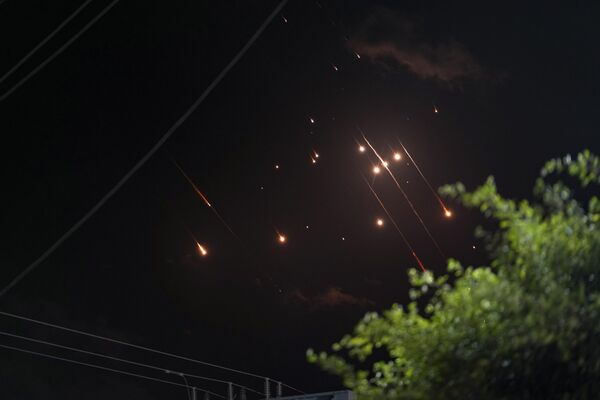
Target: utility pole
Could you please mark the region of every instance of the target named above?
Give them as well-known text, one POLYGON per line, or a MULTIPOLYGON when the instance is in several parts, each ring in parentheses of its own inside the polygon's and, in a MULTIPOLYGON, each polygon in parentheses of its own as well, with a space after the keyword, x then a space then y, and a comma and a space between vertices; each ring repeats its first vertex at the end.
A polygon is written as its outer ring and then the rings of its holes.
POLYGON ((282 382, 277 382, 276 391, 277 389, 276 396, 277 398, 281 398, 282 396, 282 382))
POLYGON ((197 400, 197 394, 196 387, 192 387, 192 400, 197 400))
POLYGON ((230 382, 228 382, 228 392, 227 399, 230 400, 234 400, 233 391, 233 384, 230 382))
POLYGON ((265 378, 265 385, 264 389, 265 399, 268 400, 269 400, 271 396, 270 395, 270 385, 269 378, 265 378))

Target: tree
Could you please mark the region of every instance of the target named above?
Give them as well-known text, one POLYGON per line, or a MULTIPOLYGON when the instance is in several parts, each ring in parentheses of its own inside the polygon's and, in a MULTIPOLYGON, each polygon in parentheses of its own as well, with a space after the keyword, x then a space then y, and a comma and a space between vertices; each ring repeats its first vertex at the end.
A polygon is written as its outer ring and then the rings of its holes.
POLYGON ((485 217, 498 222, 492 231, 476 230, 476 235, 484 237, 491 262, 489 266, 463 267, 457 260, 449 260, 446 274, 437 277, 430 272, 409 271, 411 303, 406 306, 395 305, 383 313, 367 313, 352 332, 333 345, 331 354, 307 351, 308 359, 327 371, 341 377, 345 385, 361 399, 579 399, 596 398, 600 392, 600 246, 600 200, 588 192, 600 184, 600 159, 586 150, 573 159, 569 156, 547 162, 535 184, 536 203, 506 199, 498 193, 493 177, 471 193, 460 183, 443 187, 439 191, 470 208, 478 208, 485 217), (590 199, 584 203, 575 198, 576 189, 579 197, 590 199), (581 188, 572 189, 577 180, 581 188))

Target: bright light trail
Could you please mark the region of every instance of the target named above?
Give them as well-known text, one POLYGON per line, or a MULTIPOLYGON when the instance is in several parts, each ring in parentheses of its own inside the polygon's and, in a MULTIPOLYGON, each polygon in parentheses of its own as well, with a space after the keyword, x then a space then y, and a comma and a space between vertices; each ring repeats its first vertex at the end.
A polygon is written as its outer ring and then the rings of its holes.
MULTIPOLYGON (((445 256, 439 245, 427 227, 423 220, 406 193, 403 189, 394 175, 389 168, 384 166, 396 185, 409 205, 413 213, 417 218, 425 231, 431 240, 434 244, 441 256, 445 258, 445 256)), ((361 133, 365 142, 371 149, 376 156, 380 161, 383 165, 384 160, 382 158, 375 149, 370 143, 364 134, 361 129, 361 133)))
POLYGON ((173 163, 185 178, 190 184, 194 190, 202 199, 207 206, 212 210, 215 215, 220 221, 230 232, 234 236, 241 242, 241 240, 239 237, 232 229, 219 213, 212 205, 204 195, 197 187, 194 183, 177 163, 173 159, 172 161, 173 163))
POLYGON ((448 218, 452 216, 452 212, 447 208, 445 204, 441 198, 434 189, 430 183, 424 175, 418 165, 412 157, 401 141, 398 139, 400 144, 420 175, 430 190, 437 200, 444 212, 444 215, 448 218))
POLYGON ((426 272, 427 270, 424 266, 414 250, 410 243, 397 224, 390 213, 387 209, 382 201, 373 188, 369 183, 367 179, 361 173, 361 176, 369 188, 371 192, 378 202, 399 234, 403 241, 410 251, 412 255, 416 260, 423 272, 426 272))

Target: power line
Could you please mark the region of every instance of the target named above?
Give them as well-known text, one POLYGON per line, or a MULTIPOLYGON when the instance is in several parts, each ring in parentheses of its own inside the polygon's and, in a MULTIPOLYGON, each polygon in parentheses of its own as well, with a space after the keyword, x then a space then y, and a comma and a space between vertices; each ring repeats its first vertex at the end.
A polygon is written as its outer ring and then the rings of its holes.
POLYGON ((5 93, 0 98, 0 102, 4 101, 9 96, 49 63, 53 60, 65 50, 91 27, 121 0, 114 0, 109 4, 80 30, 66 42, 34 69, 19 81, 5 93))
MULTIPOLYGON (((43 46, 50 40, 65 26, 81 12, 93 0, 87 0, 80 6, 71 14, 56 28, 47 36, 30 51, 18 62, 0 78, 0 84, 4 82, 9 76, 23 64, 38 50, 43 46)), ((0 5, 4 0, 0 0, 0 5)))
MULTIPOLYGON (((263 32, 269 24, 280 12, 288 0, 282 0, 249 40, 243 47, 196 100, 159 140, 117 183, 111 190, 107 193, 81 218, 48 249, 43 254, 20 273, 0 292, 0 298, 4 295, 50 255, 67 239, 74 233, 106 203, 159 149, 199 106, 205 99, 242 57, 263 32)), ((115 3, 120 0, 114 0, 111 5, 115 3)), ((0 101, 4 99, 6 97, 1 97, 0 101)))
MULTIPOLYGON (((185 385, 161 379, 116 369, 111 368, 89 363, 82 362, 66 358, 28 350, 17 347, 0 344, 0 348, 10 349, 16 351, 62 361, 66 362, 98 369, 113 372, 145 379, 157 382, 164 383, 180 387, 189 388, 185 385)), ((196 388, 202 391, 226 400, 225 397, 216 393, 199 388, 196 388)))
MULTIPOLYGON (((89 351, 78 348, 68 346, 33 338, 2 331, 0 331, 0 335, 19 339, 63 349, 78 352, 84 354, 112 360, 128 364, 160 371, 164 372, 170 369, 165 368, 138 362, 89 351)), ((228 381, 213 378, 175 371, 169 371, 175 373, 184 375, 188 377, 209 381, 221 383, 231 384, 237 387, 242 388, 260 395, 264 395, 263 393, 248 387, 228 381)))
MULTIPOLYGON (((103 340, 137 349, 175 358, 186 361, 196 363, 202 365, 244 375, 279 383, 281 383, 268 377, 219 365, 198 360, 162 351, 139 345, 133 344, 119 340, 105 337, 83 331, 61 326, 56 324, 46 322, 27 317, 0 311, 0 315, 17 319, 65 331, 90 337, 96 339, 103 340)), ((282 385, 288 388, 303 394, 303 392, 291 386, 281 382, 282 385)))

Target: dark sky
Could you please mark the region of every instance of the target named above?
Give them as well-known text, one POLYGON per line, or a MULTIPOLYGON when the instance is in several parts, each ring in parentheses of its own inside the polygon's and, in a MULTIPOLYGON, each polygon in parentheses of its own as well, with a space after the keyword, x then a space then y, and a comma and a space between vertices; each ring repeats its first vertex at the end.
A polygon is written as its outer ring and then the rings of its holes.
MULTIPOLYGON (((357 152, 358 124, 386 156, 402 139, 434 187, 460 180, 472 188, 493 173, 503 194, 528 197, 539 167, 549 158, 588 149, 599 151, 597 109, 600 104, 599 5, 589 1, 556 8, 544 2, 478 3, 322 0, 318 2, 292 0, 222 83, 153 158, 87 224, 0 301, 1 309, 273 377, 308 391, 340 389, 340 382, 305 362, 306 348, 324 349, 347 332, 364 313, 407 301, 407 269, 417 265, 389 222, 380 230, 373 222, 384 215, 360 176, 372 176, 372 162, 357 152), (170 161, 176 160, 241 239, 235 238, 201 200, 170 161), (207 257, 199 257, 189 231, 210 251, 207 257), (275 228, 287 235, 286 245, 277 244, 275 228), (317 165, 309 162, 312 149, 320 154, 317 165)), ((123 0, 66 51, 0 105, 3 246, 0 255, 0 282, 3 286, 43 252, 120 179, 190 105, 248 39, 276 5, 273 1, 247 2, 147 1, 123 0)), ((158 398, 186 396, 180 389, 0 350, 0 386, 15 398, 158 398)), ((0 75, 9 69, 82 2, 73 1, 8 0, 0 6, 0 75)), ((444 219, 436 200, 410 164, 393 165, 406 191, 446 255, 468 263, 486 261, 471 233, 479 221, 476 215, 450 203, 454 218, 444 219)), ((196 373, 230 379, 260 388, 261 382, 1 319, 1 329, 196 373)), ((441 272, 445 263, 388 177, 380 176, 374 185, 428 269, 441 272)), ((1 94, 70 37, 109 1, 96 1, 0 88, 1 94)), ((1 337, 0 343, 61 354, 43 347, 1 337)))

